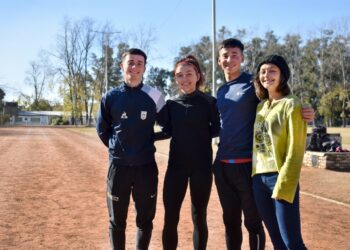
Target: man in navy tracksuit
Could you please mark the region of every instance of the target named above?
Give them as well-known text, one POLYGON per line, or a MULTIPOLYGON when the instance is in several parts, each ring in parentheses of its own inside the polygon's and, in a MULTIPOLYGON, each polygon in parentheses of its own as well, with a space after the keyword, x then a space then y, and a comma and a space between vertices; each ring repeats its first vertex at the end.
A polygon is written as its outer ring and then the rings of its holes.
POLYGON ((243 210, 244 216, 244 223, 249 233, 249 241, 250 249, 256 249, 261 250, 265 248, 265 235, 261 219, 258 212, 253 196, 251 175, 252 167, 252 150, 253 126, 255 118, 256 108, 259 101, 256 96, 254 87, 251 81, 252 76, 241 71, 241 64, 244 59, 243 53, 244 47, 242 43, 236 39, 227 39, 222 42, 219 48, 218 64, 223 70, 225 75, 226 83, 219 88, 217 94, 217 106, 220 113, 221 122, 220 139, 216 159, 214 163, 213 170, 218 193, 223 211, 223 218, 225 226, 225 236, 227 249, 232 250, 237 250, 241 249, 242 240, 241 219, 243 210))
POLYGON ((142 83, 142 78, 146 68, 147 55, 139 49, 130 49, 122 55, 121 67, 124 77, 124 82, 118 87, 111 90, 102 98, 97 120, 97 131, 100 138, 109 150, 109 168, 107 178, 107 203, 109 214, 109 227, 111 244, 113 249, 125 249, 125 231, 128 208, 131 194, 135 202, 137 232, 137 249, 148 249, 151 237, 156 207, 158 176, 158 169, 155 160, 154 132, 153 128, 161 110, 165 104, 164 97, 159 91, 142 83))

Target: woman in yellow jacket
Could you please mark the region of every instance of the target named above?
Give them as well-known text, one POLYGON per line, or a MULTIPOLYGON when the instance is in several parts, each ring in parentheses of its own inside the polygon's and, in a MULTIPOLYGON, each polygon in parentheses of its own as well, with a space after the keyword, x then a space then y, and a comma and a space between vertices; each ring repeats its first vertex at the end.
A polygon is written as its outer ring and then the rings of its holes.
POLYGON ((284 58, 278 55, 270 55, 263 59, 258 67, 254 81, 257 95, 261 101, 257 108, 256 118, 254 128, 253 167, 252 175, 253 177, 253 187, 254 195, 259 212, 269 233, 274 249, 306 249, 302 237, 301 232, 299 202, 299 180, 306 141, 306 131, 307 125, 300 115, 302 105, 298 98, 292 94, 287 83, 290 75, 290 70, 284 58))

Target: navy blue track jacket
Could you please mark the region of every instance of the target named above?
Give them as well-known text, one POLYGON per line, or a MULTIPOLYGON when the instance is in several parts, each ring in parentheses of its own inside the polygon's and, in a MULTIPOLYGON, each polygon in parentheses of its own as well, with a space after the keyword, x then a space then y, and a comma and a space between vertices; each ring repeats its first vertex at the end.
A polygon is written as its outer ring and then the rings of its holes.
POLYGON ((98 115, 96 128, 99 136, 102 141, 109 149, 109 157, 121 165, 141 165, 153 162, 155 160, 154 155, 155 151, 154 140, 154 126, 160 115, 159 113, 165 104, 164 97, 161 92, 154 88, 142 83, 139 86, 131 88, 124 83, 119 86, 111 90, 102 98, 98 115))
POLYGON ((237 79, 226 83, 219 88, 217 94, 217 105, 220 115, 221 120, 220 141, 217 153, 217 160, 226 160, 240 158, 248 158, 252 157, 253 137, 253 127, 255 119, 257 104, 260 102, 255 93, 255 89, 253 84, 251 75, 243 72, 237 79))

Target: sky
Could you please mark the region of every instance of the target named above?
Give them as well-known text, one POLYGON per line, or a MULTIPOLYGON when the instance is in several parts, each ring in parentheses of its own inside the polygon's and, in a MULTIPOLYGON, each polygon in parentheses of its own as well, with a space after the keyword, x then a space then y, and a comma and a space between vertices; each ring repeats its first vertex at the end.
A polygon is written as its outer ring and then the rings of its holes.
MULTIPOLYGON (((151 56, 148 65, 172 69, 174 57, 178 54, 180 47, 190 45, 199 41, 202 36, 212 34, 212 4, 214 0, 68 0, 0 0, 0 88, 4 89, 6 94, 5 101, 15 101, 21 92, 31 96, 32 90, 25 80, 31 61, 37 61, 41 50, 54 51, 58 35, 62 33, 64 18, 69 18, 73 21, 77 21, 87 17, 93 19, 97 25, 103 26, 108 21, 115 30, 121 32, 120 35, 130 32, 136 32, 141 29, 153 31, 153 35, 156 39, 151 48, 151 56)), ((245 29, 254 36, 262 36, 267 30, 273 30, 275 34, 282 39, 286 33, 297 33, 306 38, 310 36, 320 27, 328 26, 332 23, 345 19, 350 21, 350 0, 271 0, 267 1, 257 0, 216 0, 216 29, 225 26, 234 34, 237 29, 245 29)), ((55 93, 49 94, 54 99, 55 93)))

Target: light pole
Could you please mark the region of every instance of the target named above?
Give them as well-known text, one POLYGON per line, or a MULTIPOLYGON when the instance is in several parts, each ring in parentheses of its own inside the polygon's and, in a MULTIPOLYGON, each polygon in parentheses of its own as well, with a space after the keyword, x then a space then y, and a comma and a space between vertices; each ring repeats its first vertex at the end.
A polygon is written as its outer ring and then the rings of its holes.
POLYGON ((216 94, 216 73, 215 75, 216 69, 216 0, 212 0, 212 94, 215 98, 216 94))
POLYGON ((105 48, 105 77, 104 75, 105 83, 105 93, 107 93, 108 89, 108 55, 109 39, 109 34, 105 33, 103 33, 103 35, 104 39, 103 37, 104 43, 103 41, 105 48), (107 37, 108 35, 108 39, 107 37))
POLYGON ((114 34, 118 34, 122 32, 116 31, 93 31, 100 34, 102 34, 102 38, 103 46, 105 47, 104 52, 105 56, 104 69, 104 76, 105 94, 108 90, 108 57, 109 39, 110 35, 114 34))

